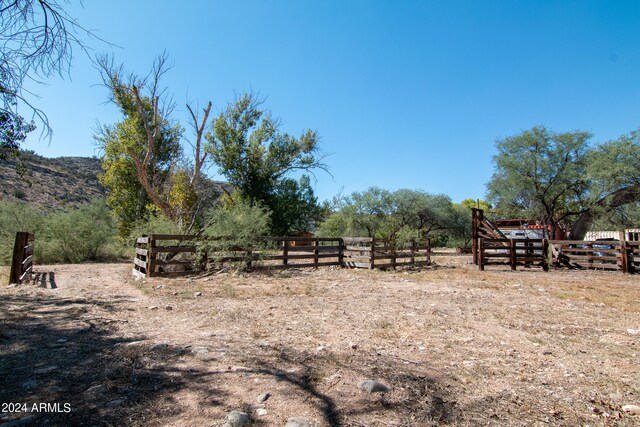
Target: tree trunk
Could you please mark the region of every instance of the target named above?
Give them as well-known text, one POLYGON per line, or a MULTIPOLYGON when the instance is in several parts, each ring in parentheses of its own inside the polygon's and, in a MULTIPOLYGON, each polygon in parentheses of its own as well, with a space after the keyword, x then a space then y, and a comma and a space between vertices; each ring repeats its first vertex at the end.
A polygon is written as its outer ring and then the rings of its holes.
POLYGON ((571 232, 571 238, 577 240, 583 239, 591 224, 598 216, 599 214, 611 212, 614 209, 623 205, 640 201, 640 184, 630 186, 620 189, 605 197, 599 200, 589 209, 581 214, 574 223, 571 232))

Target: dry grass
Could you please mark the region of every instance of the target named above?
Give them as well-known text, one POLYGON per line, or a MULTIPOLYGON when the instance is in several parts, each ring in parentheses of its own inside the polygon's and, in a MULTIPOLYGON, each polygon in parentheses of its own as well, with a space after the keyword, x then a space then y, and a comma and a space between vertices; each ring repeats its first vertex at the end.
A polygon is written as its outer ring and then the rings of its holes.
MULTIPOLYGON (((104 366, 89 383, 106 384, 108 392, 101 402, 126 396, 123 404, 110 412, 95 412, 112 425, 218 425, 230 409, 242 409, 251 413, 253 425, 284 425, 289 417, 306 417, 315 425, 377 426, 474 425, 620 425, 637 425, 640 420, 621 412, 622 404, 640 404, 640 379, 636 372, 640 325, 640 294, 638 276, 625 276, 621 273, 492 269, 482 272, 469 264, 470 257, 439 256, 434 267, 420 271, 379 271, 330 269, 217 275, 199 279, 150 279, 132 282, 128 276, 129 267, 87 275, 74 266, 58 266, 58 291, 25 287, 4 291, 13 308, 37 298, 86 298, 82 311, 67 311, 68 321, 58 311, 40 314, 58 328, 65 328, 84 318, 117 319, 91 330, 115 340, 144 340, 135 347, 96 346, 93 358, 104 366), (383 395, 361 393, 356 384, 367 378, 379 379, 391 388, 383 395), (255 398, 265 390, 272 396, 262 405, 268 414, 258 416, 255 398), (164 351, 149 351, 152 344, 162 342, 169 344, 164 351)), ((68 354, 69 362, 82 367, 84 352, 68 354)), ((20 398, 20 387, 15 386, 6 398, 20 398)), ((99 421, 86 412, 83 421, 99 421)), ((62 382, 70 390, 80 386, 62 382)))
POLYGON ((9 280, 10 271, 10 267, 8 266, 0 266, 0 286, 8 284, 9 280))

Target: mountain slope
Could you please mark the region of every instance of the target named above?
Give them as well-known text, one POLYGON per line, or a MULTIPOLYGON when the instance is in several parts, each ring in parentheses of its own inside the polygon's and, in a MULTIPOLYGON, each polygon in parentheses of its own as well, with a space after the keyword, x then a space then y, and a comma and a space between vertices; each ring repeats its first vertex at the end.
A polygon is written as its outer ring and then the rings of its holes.
POLYGON ((92 198, 105 196, 107 190, 98 183, 97 175, 102 172, 100 158, 72 157, 46 158, 30 152, 23 152, 22 157, 27 163, 27 172, 24 177, 20 177, 15 170, 16 161, 12 160, 0 160, 0 199, 4 201, 25 201, 33 206, 40 207, 47 211, 76 206, 81 204, 88 203, 92 198))
MULTIPOLYGON (((0 201, 21 201, 26 202, 35 207, 48 211, 63 209, 89 203, 93 198, 106 196, 107 191, 99 182, 97 176, 102 173, 101 160, 97 158, 81 157, 68 157, 46 158, 29 151, 25 151, 20 154, 22 159, 27 162, 27 172, 24 178, 19 176, 15 169, 16 161, 0 160, 0 201)), ((223 192, 233 192, 232 186, 225 182, 206 180, 203 182, 209 187, 210 201, 212 205, 223 192)))

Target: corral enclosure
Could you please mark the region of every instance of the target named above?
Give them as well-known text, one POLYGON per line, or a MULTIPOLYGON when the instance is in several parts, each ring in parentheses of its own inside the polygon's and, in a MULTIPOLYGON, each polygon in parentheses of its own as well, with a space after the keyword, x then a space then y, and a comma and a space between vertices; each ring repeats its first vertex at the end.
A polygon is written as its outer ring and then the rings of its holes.
POLYGON ((156 234, 137 238, 133 271, 134 275, 145 277, 161 276, 170 277, 184 276, 194 272, 194 262, 200 258, 202 264, 212 262, 221 266, 225 263, 238 263, 247 267, 274 269, 302 268, 311 267, 316 268, 329 266, 358 268, 391 268, 427 265, 430 260, 430 246, 428 238, 423 244, 413 241, 405 245, 396 245, 392 242, 370 238, 330 237, 260 237, 253 247, 216 247, 216 243, 224 240, 190 235, 174 235, 156 234), (208 247, 198 252, 197 242, 210 243, 208 247), (180 258, 175 255, 187 255, 180 258))
POLYGON ((249 414, 250 425, 281 426, 296 416, 315 426, 557 425, 638 426, 638 418, 622 408, 640 404, 640 380, 636 371, 640 331, 640 293, 637 276, 601 271, 521 269, 513 272, 507 265, 480 272, 469 257, 438 249, 432 254, 434 265, 423 269, 389 271, 345 269, 336 267, 287 269, 246 274, 229 272, 198 279, 154 277, 134 280, 130 264, 36 266, 36 270, 55 273, 57 288, 24 285, 2 289, 0 365, 0 402, 70 402, 73 412, 44 414, 4 413, 2 421, 28 417, 37 425, 101 424, 149 426, 220 425, 233 409, 249 414), (389 388, 388 392, 368 394, 357 387, 365 379, 378 380, 389 388), (264 393, 270 394, 264 402, 256 401, 264 393))

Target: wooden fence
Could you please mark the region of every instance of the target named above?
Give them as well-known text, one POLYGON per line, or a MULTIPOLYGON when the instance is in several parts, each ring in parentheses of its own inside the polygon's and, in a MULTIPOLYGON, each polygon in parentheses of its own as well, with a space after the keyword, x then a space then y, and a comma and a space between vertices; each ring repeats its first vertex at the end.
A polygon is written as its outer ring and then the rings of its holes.
POLYGON ((630 242, 614 240, 600 241, 583 241, 563 240, 561 241, 552 241, 552 257, 556 266, 564 266, 572 268, 600 269, 609 270, 620 270, 625 273, 630 273, 635 271, 640 258, 635 258, 633 248, 638 249, 637 242, 630 242))
POLYGON ((522 266, 526 267, 541 266, 546 272, 549 267, 548 256, 548 240, 544 239, 488 239, 480 238, 478 244, 479 248, 479 267, 482 271, 486 265, 509 265, 515 271, 517 266, 522 266))
POLYGON ((242 262, 254 268, 269 268, 274 269, 337 266, 348 267, 381 268, 423 264, 430 262, 429 245, 418 246, 415 242, 408 248, 400 250, 383 242, 368 238, 364 239, 300 237, 263 237, 255 248, 229 248, 218 250, 216 240, 211 239, 212 244, 207 246, 214 252, 198 254, 194 240, 202 240, 206 238, 180 235, 152 235, 138 238, 136 244, 133 273, 139 276, 148 277, 161 276, 165 277, 186 275, 193 272, 198 256, 201 262, 242 262))
POLYGON ((472 245, 473 263, 477 265, 482 265, 479 263, 480 253, 480 239, 503 239, 506 237, 495 226, 492 222, 485 219, 483 210, 481 209, 472 208, 472 245))
POLYGON ((141 276, 151 277, 159 275, 168 276, 179 276, 184 275, 191 271, 193 264, 196 251, 196 246, 192 244, 183 244, 186 242, 191 242, 195 240, 195 236, 185 235, 152 235, 138 238, 136 242, 133 273, 141 276), (186 254, 186 257, 175 257, 179 254, 186 254), (168 242, 163 245, 162 242, 168 242))
POLYGON ((395 268, 399 266, 404 266, 426 264, 430 263, 430 247, 428 239, 424 245, 419 245, 414 241, 405 247, 398 248, 391 242, 369 238, 350 238, 343 238, 344 246, 343 250, 344 254, 343 258, 345 267, 360 268, 395 268))
POLYGON ((636 272, 640 272, 640 241, 627 241, 626 245, 628 249, 628 258, 629 256, 628 264, 630 269, 630 273, 636 272))
POLYGON ((532 267, 539 266, 547 270, 552 263, 554 267, 561 268, 619 270, 625 273, 640 272, 640 242, 632 241, 588 241, 529 239, 479 239, 478 248, 478 265, 481 271, 488 265, 509 265, 513 271, 518 266, 532 267))
POLYGON ((17 232, 16 234, 9 280, 9 284, 17 283, 18 284, 22 283, 25 279, 30 278, 33 272, 34 236, 32 233, 24 232, 17 232))

